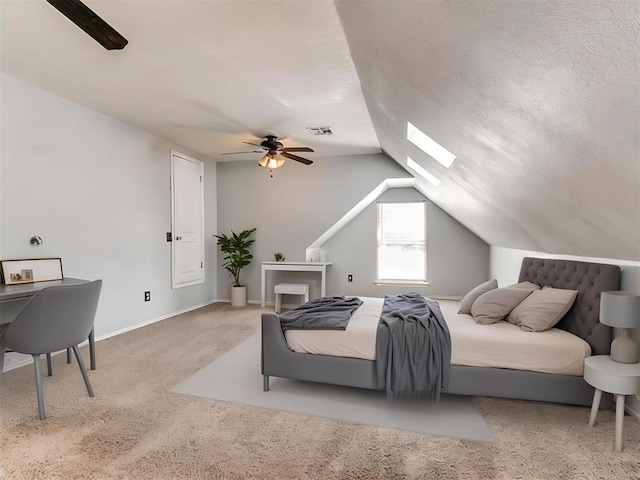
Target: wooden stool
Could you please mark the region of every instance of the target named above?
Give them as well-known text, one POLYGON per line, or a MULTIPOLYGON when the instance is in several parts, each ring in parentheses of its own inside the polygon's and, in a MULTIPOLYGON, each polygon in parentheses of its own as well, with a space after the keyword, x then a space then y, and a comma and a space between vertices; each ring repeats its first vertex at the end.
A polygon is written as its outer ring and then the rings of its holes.
POLYGON ((283 283, 275 285, 274 291, 276 295, 275 312, 280 314, 281 306, 281 295, 283 294, 304 295, 304 303, 309 302, 309 288, 308 284, 298 284, 283 283))

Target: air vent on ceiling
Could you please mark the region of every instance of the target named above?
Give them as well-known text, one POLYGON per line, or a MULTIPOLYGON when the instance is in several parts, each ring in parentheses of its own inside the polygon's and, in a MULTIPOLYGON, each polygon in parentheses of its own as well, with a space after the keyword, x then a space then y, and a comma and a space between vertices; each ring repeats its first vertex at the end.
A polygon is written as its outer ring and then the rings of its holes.
POLYGON ((333 133, 330 127, 328 126, 324 126, 320 127, 307 127, 307 130, 313 135, 332 135, 333 133))

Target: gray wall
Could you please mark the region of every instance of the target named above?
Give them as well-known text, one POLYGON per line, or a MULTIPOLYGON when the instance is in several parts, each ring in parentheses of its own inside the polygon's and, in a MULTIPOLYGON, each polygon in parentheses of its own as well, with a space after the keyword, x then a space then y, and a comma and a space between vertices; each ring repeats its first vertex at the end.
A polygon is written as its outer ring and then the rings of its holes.
MULTIPOLYGON (((314 159, 312 167, 289 162, 269 176, 269 172, 257 166, 255 161, 218 163, 218 230, 223 233, 257 227, 256 242, 253 247, 254 262, 242 272, 241 280, 247 285, 249 301, 260 301, 260 261, 273 261, 273 254, 279 250, 290 261, 304 261, 306 248, 386 178, 408 177, 407 172, 383 154, 314 159)), ((375 203, 371 205, 325 244, 327 260, 333 262, 328 273, 327 293, 376 296, 403 291, 416 290, 429 295, 462 295, 489 277, 489 246, 433 204, 428 201, 428 279, 431 286, 420 288, 376 287, 373 283, 375 275, 376 221, 375 203), (347 283, 347 273, 354 276, 353 283, 347 283)), ((284 272, 269 272, 266 301, 273 302, 273 285, 282 281, 310 283, 312 297, 320 295, 319 274, 284 272)), ((414 189, 392 189, 384 193, 381 199, 391 200, 425 198, 414 189)), ((219 267, 218 299, 228 299, 231 281, 226 271, 219 267)))
POLYGON ((6 75, 2 75, 0 199, 2 206, 0 217, 0 259, 61 257, 65 276, 93 279, 102 278, 104 283, 96 320, 96 336, 101 337, 131 328, 213 300, 215 296, 217 263, 212 235, 216 224, 216 163, 205 162, 205 188, 206 276, 205 284, 171 290, 171 244, 166 242, 165 233, 171 230, 170 197, 170 148, 190 153, 165 141, 6 75), (29 244, 30 236, 41 235, 45 243, 37 248, 29 244), (146 304, 142 293, 151 290, 151 301, 146 304))
MULTIPOLYGON (((376 272, 376 241, 377 215, 375 202, 368 207, 357 217, 324 245, 328 258, 334 263, 329 281, 328 288, 331 292, 350 295, 379 296, 389 293, 396 293, 416 291, 429 296, 462 296, 489 277, 489 246, 431 202, 427 200, 427 279, 430 285, 425 287, 409 286, 405 287, 384 285, 376 286, 373 282, 376 272), (346 278, 351 273, 354 281, 349 283, 346 278)), ((424 195, 412 188, 387 190, 378 200, 391 202, 400 201, 416 201, 425 200, 424 195)))

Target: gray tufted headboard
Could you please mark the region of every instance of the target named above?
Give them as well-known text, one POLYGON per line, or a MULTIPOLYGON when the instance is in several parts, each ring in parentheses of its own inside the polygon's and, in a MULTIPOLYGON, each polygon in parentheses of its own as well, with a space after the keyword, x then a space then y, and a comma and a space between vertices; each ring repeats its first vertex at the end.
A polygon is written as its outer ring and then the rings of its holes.
POLYGON ((518 282, 528 281, 543 286, 549 286, 556 288, 578 290, 576 301, 570 310, 556 326, 582 338, 591 345, 593 355, 609 354, 612 337, 611 328, 599 323, 600 295, 603 291, 619 290, 621 271, 619 266, 613 265, 554 259, 524 257, 518 282))

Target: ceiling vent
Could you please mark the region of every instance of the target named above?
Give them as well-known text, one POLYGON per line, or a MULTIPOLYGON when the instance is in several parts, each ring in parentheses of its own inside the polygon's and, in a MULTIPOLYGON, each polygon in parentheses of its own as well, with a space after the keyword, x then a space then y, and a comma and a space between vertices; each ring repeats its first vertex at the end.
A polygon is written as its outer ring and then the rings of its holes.
POLYGON ((313 135, 332 135, 333 133, 330 127, 328 126, 324 126, 320 127, 307 127, 307 130, 313 135))

